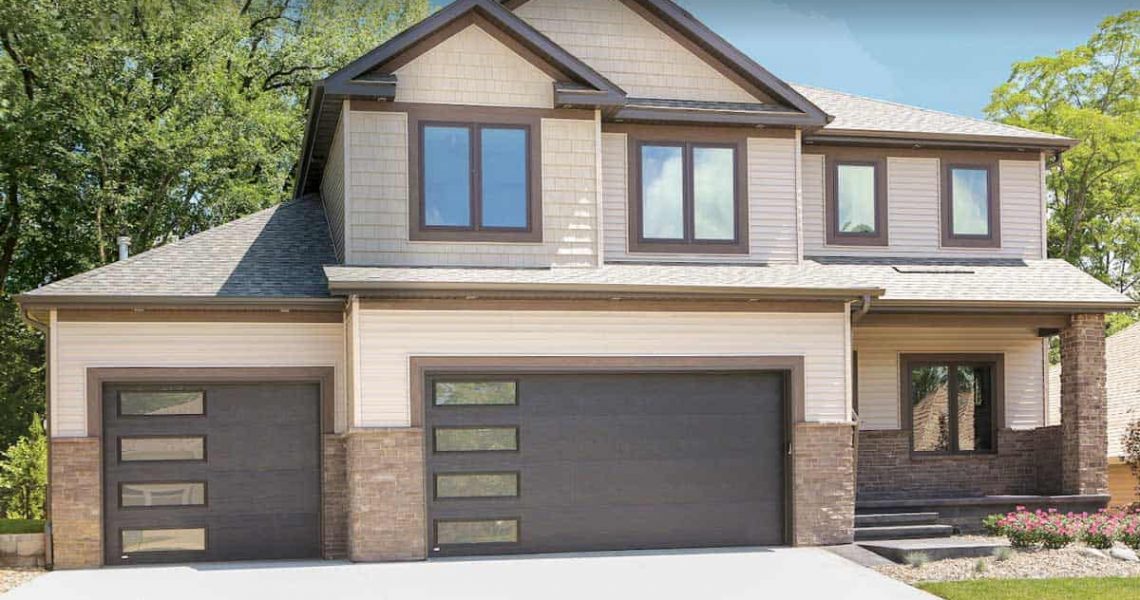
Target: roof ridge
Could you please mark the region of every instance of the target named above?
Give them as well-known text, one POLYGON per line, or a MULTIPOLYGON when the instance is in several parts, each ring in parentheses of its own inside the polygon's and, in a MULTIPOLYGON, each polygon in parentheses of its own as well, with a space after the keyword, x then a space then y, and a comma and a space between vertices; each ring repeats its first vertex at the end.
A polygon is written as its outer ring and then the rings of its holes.
POLYGON ((1070 139, 1052 132, 1034 130, 1004 123, 925 107, 901 102, 817 86, 799 83, 789 82, 789 85, 799 88, 804 88, 822 92, 838 94, 853 98, 919 111, 932 114, 968 120, 989 125, 993 125, 1039 135, 1044 134, 1064 139, 1070 139))

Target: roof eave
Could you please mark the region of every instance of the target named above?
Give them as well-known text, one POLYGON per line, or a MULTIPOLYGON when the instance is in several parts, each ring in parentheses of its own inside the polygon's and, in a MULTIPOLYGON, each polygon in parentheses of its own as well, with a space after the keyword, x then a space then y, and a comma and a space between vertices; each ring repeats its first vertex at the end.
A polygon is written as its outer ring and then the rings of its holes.
POLYGON ((871 312, 944 312, 1006 314, 1050 314, 1109 313, 1126 312, 1139 307, 1140 303, 1128 301, 1091 302, 979 300, 964 301, 954 300, 918 300, 879 298, 872 303, 871 312))
POLYGON ((722 110, 708 110, 662 107, 626 106, 615 111, 608 120, 620 122, 651 123, 675 123, 711 125, 758 126, 820 127, 825 124, 817 116, 796 112, 757 112, 722 110))
POLYGON ((1068 138, 1035 138, 1008 136, 996 136, 867 130, 832 130, 822 129, 804 136, 804 144, 857 145, 868 145, 946 149, 1001 149, 1063 152, 1079 144, 1079 140, 1068 138))
POLYGON ((77 295, 73 294, 61 295, 29 293, 13 296, 14 301, 24 309, 67 307, 97 307, 168 308, 190 307, 197 308, 261 308, 279 310, 336 310, 343 306, 343 299, 335 297, 232 297, 210 296, 181 296, 77 295))

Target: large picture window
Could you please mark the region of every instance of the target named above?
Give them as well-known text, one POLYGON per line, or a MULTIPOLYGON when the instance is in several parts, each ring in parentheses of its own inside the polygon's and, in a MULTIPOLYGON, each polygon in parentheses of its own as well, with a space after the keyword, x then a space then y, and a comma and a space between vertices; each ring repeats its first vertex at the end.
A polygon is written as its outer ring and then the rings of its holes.
POLYGON ((1000 208, 996 165, 989 163, 973 164, 949 164, 944 167, 942 196, 942 245, 952 247, 970 247, 993 248, 1000 247, 1000 208))
POLYGON ((990 355, 912 355, 904 357, 902 378, 910 427, 913 452, 931 454, 983 453, 996 451, 995 437, 1002 376, 1000 356, 990 355))
POLYGON ((423 121, 418 124, 418 194, 411 238, 415 240, 464 241, 541 241, 539 193, 535 181, 538 177, 535 144, 530 124, 506 123, 454 123, 423 121))
POLYGON ((643 141, 632 145, 631 170, 636 174, 631 183, 631 250, 643 252, 670 252, 747 253, 746 229, 747 217, 743 178, 745 170, 742 146, 732 143, 706 143, 643 141))
POLYGON ((885 177, 885 161, 881 159, 838 159, 828 158, 829 169, 826 201, 827 243, 833 245, 850 245, 883 246, 888 244, 887 225, 887 199, 885 177))

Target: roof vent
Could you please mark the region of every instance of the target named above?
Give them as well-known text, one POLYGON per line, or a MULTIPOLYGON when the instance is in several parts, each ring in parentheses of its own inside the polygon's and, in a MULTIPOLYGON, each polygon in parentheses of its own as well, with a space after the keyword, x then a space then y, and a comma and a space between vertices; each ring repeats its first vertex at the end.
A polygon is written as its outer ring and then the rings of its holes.
POLYGON ((131 238, 128 236, 120 236, 117 238, 118 246, 119 261, 126 260, 129 256, 129 248, 131 244, 131 238))

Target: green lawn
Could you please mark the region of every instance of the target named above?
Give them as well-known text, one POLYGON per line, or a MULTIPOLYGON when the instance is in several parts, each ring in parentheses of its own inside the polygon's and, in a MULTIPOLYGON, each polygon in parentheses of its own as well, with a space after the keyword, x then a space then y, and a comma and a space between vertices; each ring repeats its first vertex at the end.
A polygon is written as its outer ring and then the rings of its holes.
POLYGON ((1129 598, 1140 598, 1140 577, 1134 578, 1082 578, 1027 580, 1000 580, 996 579, 919 584, 919 588, 948 600, 1101 600, 1129 598))
POLYGON ((43 531, 44 523, 42 520, 6 519, 0 519, 0 534, 12 534, 39 533, 43 531))

